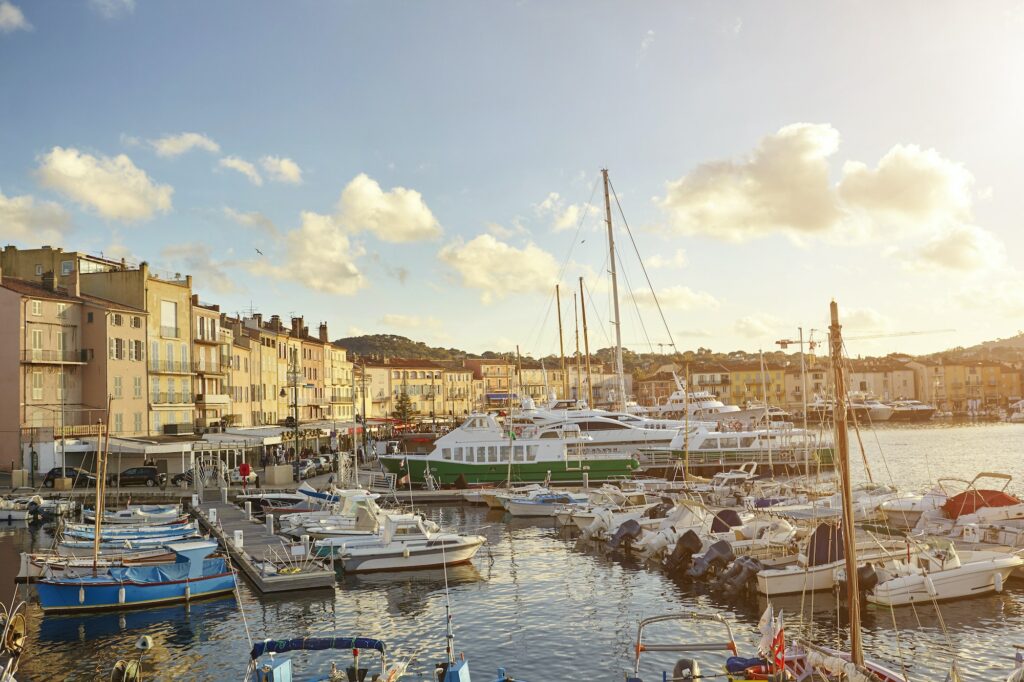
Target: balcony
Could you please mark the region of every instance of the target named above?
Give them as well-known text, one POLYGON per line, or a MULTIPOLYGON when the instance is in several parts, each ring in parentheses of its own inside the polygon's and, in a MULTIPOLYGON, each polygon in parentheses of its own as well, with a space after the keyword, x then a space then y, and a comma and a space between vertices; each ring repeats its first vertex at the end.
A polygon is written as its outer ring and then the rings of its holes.
POLYGON ((201 374, 211 374, 222 375, 226 374, 227 369, 224 363, 212 363, 201 360, 193 360, 192 367, 195 372, 201 374))
POLYGON ((194 339, 194 343, 212 345, 226 345, 227 343, 226 339, 214 338, 207 334, 197 334, 194 339))
POLYGON ((150 359, 149 364, 149 371, 153 373, 188 374, 192 373, 190 364, 185 362, 170 360, 159 361, 150 359))
POLYGON ((159 392, 151 394, 151 403, 155 405, 160 404, 192 404, 192 394, 185 392, 159 392))
POLYGON ((22 351, 21 357, 21 361, 25 363, 40 364, 83 364, 89 361, 93 356, 92 349, 66 350, 27 349, 22 351))
POLYGON ((224 394, 212 394, 206 393, 204 394, 200 393, 195 396, 195 401, 197 404, 214 405, 230 405, 230 399, 228 395, 224 394))
POLYGON ((168 326, 160 326, 160 333, 161 337, 175 339, 180 338, 180 328, 176 327, 168 326))

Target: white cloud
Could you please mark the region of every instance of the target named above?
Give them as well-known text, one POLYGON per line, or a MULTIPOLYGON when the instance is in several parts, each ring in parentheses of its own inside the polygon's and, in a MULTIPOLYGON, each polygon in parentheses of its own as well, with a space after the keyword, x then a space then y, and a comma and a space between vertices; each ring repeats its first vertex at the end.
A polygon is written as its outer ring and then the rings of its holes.
POLYGON ((1001 266, 1005 261, 1005 248, 1003 243, 990 232, 972 224, 957 225, 935 235, 924 244, 910 263, 910 267, 918 269, 936 269, 966 272, 992 269, 1001 266))
POLYGON ((348 236, 333 216, 304 211, 301 215, 301 226, 290 231, 283 237, 283 264, 269 267, 262 261, 250 265, 250 270, 255 274, 270 274, 279 279, 293 280, 314 290, 332 294, 351 295, 366 285, 366 281, 355 261, 366 253, 361 246, 351 243, 348 236))
POLYGON ((738 161, 719 161, 700 164, 693 172, 668 184, 666 195, 657 202, 669 214, 671 227, 683 234, 704 234, 736 243, 774 232, 802 235, 819 233, 829 230, 839 218, 839 211, 829 180, 828 158, 838 149, 839 133, 832 126, 798 123, 787 126, 763 139, 749 157, 738 161))
POLYGON ((678 249, 670 256, 664 256, 658 253, 644 260, 644 264, 648 269, 671 268, 682 268, 688 263, 684 249, 678 249))
POLYGON ((655 302, 655 295, 648 289, 644 289, 634 292, 633 296, 639 305, 653 306, 657 303, 665 309, 691 310, 700 308, 707 309, 716 309, 720 306, 716 298, 707 292, 696 292, 688 287, 680 285, 674 285, 658 291, 655 302))
POLYGON ((652 30, 648 30, 642 39, 636 55, 635 66, 638 68, 646 56, 647 52, 649 51, 655 40, 655 32, 652 30))
POLYGON ((112 19, 124 14, 130 14, 134 12, 135 6, 135 0, 89 0, 89 5, 96 11, 108 19, 112 19))
POLYGON ((345 187, 337 204, 337 221, 346 231, 352 234, 368 231, 383 241, 400 243, 434 239, 442 234, 441 226, 423 200, 422 195, 414 190, 398 186, 385 192, 376 181, 364 174, 359 174, 345 187))
POLYGON ((176 270, 193 276, 194 288, 201 291, 210 291, 216 293, 230 293, 239 289, 225 268, 228 263, 216 260, 213 256, 211 247, 204 243, 185 243, 167 247, 162 250, 161 254, 164 259, 173 265, 176 270))
POLYGON ((255 227, 262 229, 272 234, 277 234, 277 228, 271 219, 258 211, 244 212, 225 206, 222 211, 226 217, 239 224, 244 226, 255 227))
POLYGON ((66 209, 53 202, 37 202, 33 196, 26 195, 7 197, 0 191, 0 239, 21 242, 61 242, 70 227, 70 219, 66 209))
POLYGON ((12 4, 6 0, 0 1, 0 33, 10 33, 19 30, 29 31, 34 27, 26 20, 20 8, 12 4))
MULTIPOLYGON (((886 333, 893 330, 893 321, 888 317, 871 308, 850 308, 845 310, 841 308, 840 312, 844 333, 848 330, 853 330, 853 335, 876 333, 886 333)), ((821 325, 827 326, 824 320, 821 325)))
POLYGON ((584 215, 589 216, 596 214, 597 210, 595 206, 572 204, 567 205, 557 192, 552 192, 533 208, 539 216, 550 218, 553 231, 557 232, 576 228, 584 215))
POLYGON ((495 223, 487 223, 486 228, 488 233, 499 239, 507 239, 516 236, 529 234, 529 231, 517 219, 512 221, 512 226, 508 227, 495 223))
POLYGON ((168 212, 172 207, 173 187, 154 183, 144 171, 135 166, 129 157, 122 154, 115 157, 93 156, 73 148, 54 147, 49 153, 42 157, 36 173, 42 185, 57 191, 82 205, 93 209, 103 217, 127 222, 150 219, 156 212, 168 212))
POLYGON ((432 317, 424 317, 416 315, 395 314, 390 313, 382 316, 379 321, 383 326, 408 330, 438 329, 442 326, 439 319, 432 317))
POLYGON ((263 181, 261 176, 253 164, 238 157, 232 156, 229 156, 219 159, 219 166, 225 168, 234 170, 246 176, 253 185, 261 186, 263 181))
POLYGON ((524 248, 519 249, 498 240, 488 234, 482 234, 467 242, 463 242, 461 238, 443 247, 438 254, 439 258, 459 274, 465 287, 481 290, 481 299, 485 304, 510 294, 532 292, 548 292, 558 279, 558 265, 553 256, 533 243, 528 243, 524 248))
POLYGON ((269 156, 264 156, 260 162, 263 169, 273 181, 291 184, 302 184, 302 171, 298 164, 288 158, 269 156))
POLYGON ((755 314, 738 319, 735 324, 734 328, 736 332, 742 336, 753 339, 768 337, 779 327, 780 321, 773 316, 765 314, 755 314))
POLYGON ((215 153, 220 152, 220 147, 214 140, 203 134, 192 132, 186 132, 175 135, 171 135, 149 140, 150 145, 154 148, 159 156, 166 157, 175 157, 194 149, 200 149, 215 153))

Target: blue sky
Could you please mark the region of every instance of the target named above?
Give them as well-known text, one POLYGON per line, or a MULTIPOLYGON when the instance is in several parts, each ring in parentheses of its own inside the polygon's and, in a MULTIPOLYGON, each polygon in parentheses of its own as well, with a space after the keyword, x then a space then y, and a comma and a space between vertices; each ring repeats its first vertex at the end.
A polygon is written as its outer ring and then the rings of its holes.
MULTIPOLYGON (((565 290, 586 276, 593 346, 608 345, 608 284, 599 190, 587 208, 601 168, 607 166, 678 348, 756 349, 803 328, 823 328, 830 297, 838 298, 851 337, 953 328, 958 331, 851 343, 851 352, 929 351, 1017 333, 1024 302, 1017 189, 1024 180, 1024 162, 1019 154, 1024 12, 1020 3, 987 3, 984 14, 966 3, 647 2, 240 3, 0 0, 0 237, 23 247, 46 243, 149 262, 160 270, 192 272, 200 296, 230 312, 297 313, 330 323, 332 336, 386 331, 475 351, 521 347, 525 353, 557 352, 551 290, 561 271, 565 290)), ((625 272, 623 338, 633 348, 669 342, 625 233, 616 228, 625 272)))

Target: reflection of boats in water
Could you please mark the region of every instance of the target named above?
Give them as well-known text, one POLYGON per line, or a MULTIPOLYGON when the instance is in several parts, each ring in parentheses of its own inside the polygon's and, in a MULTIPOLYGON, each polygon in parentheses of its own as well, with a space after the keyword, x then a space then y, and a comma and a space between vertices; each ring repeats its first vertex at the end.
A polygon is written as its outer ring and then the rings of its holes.
MULTIPOLYGON (((339 587, 347 592, 361 592, 383 593, 388 604, 388 613, 406 616, 421 614, 427 606, 429 595, 435 592, 443 592, 445 588, 445 572, 443 568, 412 571, 380 572, 346 575, 339 573, 339 587)), ((448 587, 453 588, 486 580, 472 564, 461 564, 448 567, 448 587)))
POLYGON ((195 631, 206 627, 206 623, 220 623, 238 610, 233 596, 219 597, 178 605, 144 609, 136 609, 119 612, 104 612, 91 615, 59 615, 45 614, 39 621, 38 640, 42 642, 85 642, 120 637, 126 632, 146 633, 155 634, 154 629, 166 634, 162 637, 165 647, 172 644, 188 646, 200 635, 195 631))

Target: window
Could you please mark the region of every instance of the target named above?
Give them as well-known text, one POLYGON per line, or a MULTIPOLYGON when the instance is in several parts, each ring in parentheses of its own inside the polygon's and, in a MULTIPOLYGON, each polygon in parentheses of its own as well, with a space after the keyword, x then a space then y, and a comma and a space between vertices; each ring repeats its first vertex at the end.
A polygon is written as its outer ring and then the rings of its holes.
POLYGON ((137 411, 134 415, 134 431, 137 433, 142 431, 142 413, 137 411))
POLYGON ((87 322, 92 324, 94 320, 94 316, 93 312, 88 312, 87 315, 87 322))
POLYGON ((126 358, 126 345, 125 340, 121 338, 117 338, 115 341, 115 359, 122 360, 126 358))
POLYGON ((122 376, 115 376, 113 379, 113 398, 123 398, 122 376))
POLYGON ((153 378, 151 381, 151 402, 160 402, 159 397, 160 386, 160 382, 158 378, 153 378))
POLYGON ((62 401, 65 397, 65 391, 67 383, 67 376, 62 372, 58 374, 57 391, 57 399, 62 401))
POLYGON ((57 303, 57 313, 58 317, 64 319, 66 315, 67 304, 61 303, 57 303))
POLYGON ((493 463, 498 461, 497 458, 497 447, 493 446, 488 446, 487 449, 488 457, 488 461, 493 463))
POLYGON ((73 261, 67 260, 61 262, 61 276, 67 276, 73 272, 73 261))
MULTIPOLYGON (((142 377, 135 376, 137 377, 133 377, 133 398, 142 398, 142 388, 143 384, 142 377)), ((139 427, 136 427, 136 430, 139 430, 139 427)))
POLYGON ((32 374, 32 400, 43 400, 43 373, 40 371, 34 371, 32 374))
POLYGON ((40 316, 42 313, 42 306, 41 301, 37 300, 31 300, 31 314, 35 316, 40 316))
MULTIPOLYGON (((32 351, 41 351, 43 346, 43 330, 39 329, 32 329, 32 351)), ((33 356, 41 355, 41 353, 33 353, 33 356)))
POLYGON ((123 317, 120 313, 116 313, 112 315, 112 326, 122 326, 123 322, 123 317))
POLYGON ((452 455, 451 448, 442 448, 442 458, 445 460, 450 460, 452 459, 452 455))
POLYGON ((113 433, 119 433, 123 432, 123 415, 120 413, 115 413, 113 423, 113 433))
POLYGON ((35 272, 36 276, 41 276, 43 273, 43 265, 41 264, 36 264, 35 268, 35 272))
POLYGON ((153 415, 154 430, 158 435, 161 431, 161 416, 159 412, 154 412, 153 415))
POLYGON ((135 349, 135 357, 134 359, 139 361, 143 360, 144 347, 142 340, 135 340, 131 342, 135 349))
POLYGON ((57 334, 56 338, 57 342, 57 350, 62 352, 67 348, 66 339, 67 332, 62 331, 57 334))
POLYGON ((130 320, 131 324, 131 327, 136 328, 141 328, 141 317, 137 316, 132 316, 130 320))
POLYGON ((182 345, 180 351, 181 349, 181 367, 182 371, 187 371, 188 359, 188 349, 187 345, 182 345))
POLYGON ((161 317, 160 321, 161 331, 161 335, 168 337, 177 337, 177 303, 174 301, 161 301, 161 317))

